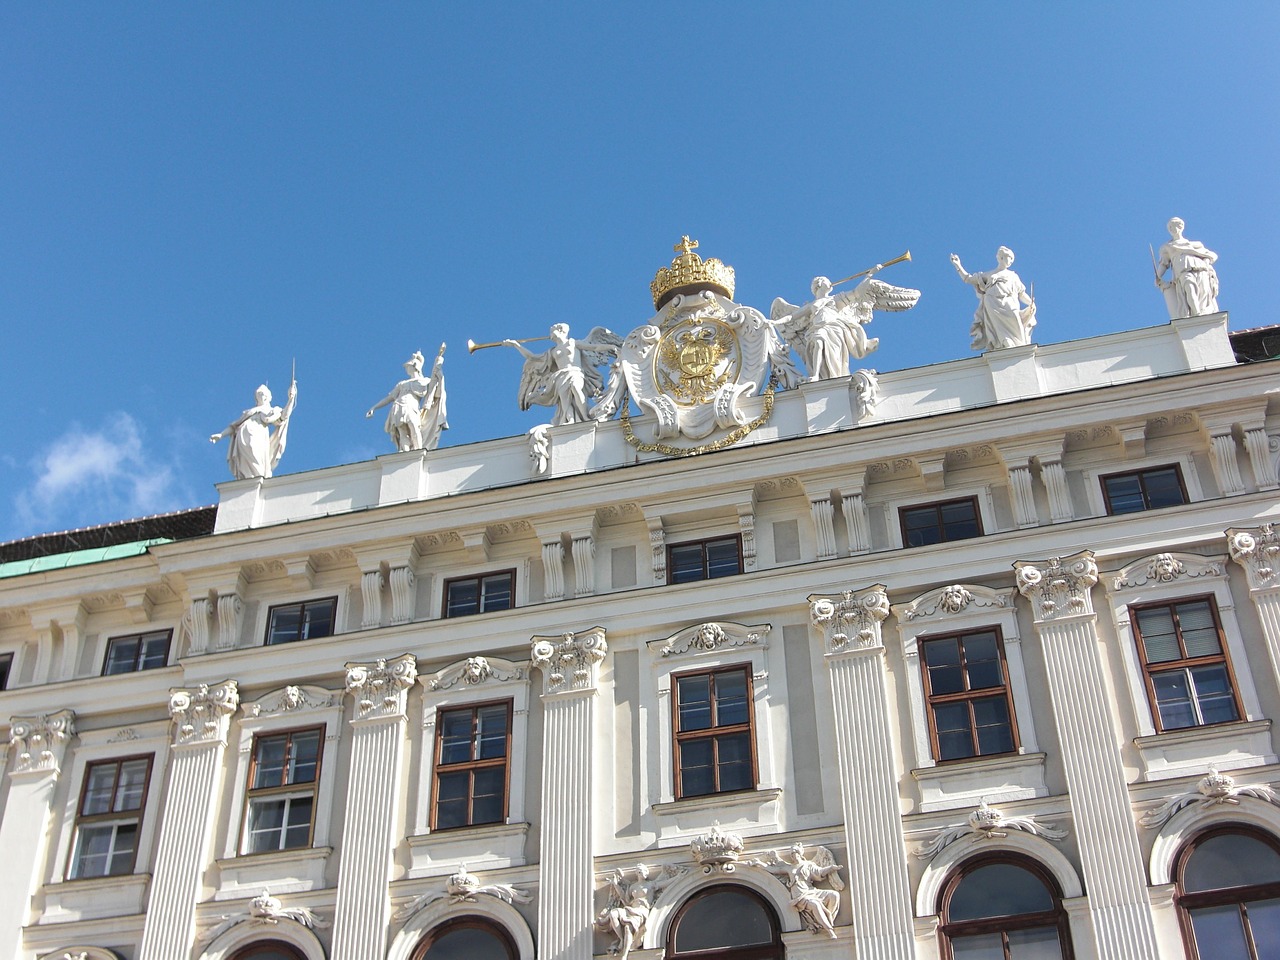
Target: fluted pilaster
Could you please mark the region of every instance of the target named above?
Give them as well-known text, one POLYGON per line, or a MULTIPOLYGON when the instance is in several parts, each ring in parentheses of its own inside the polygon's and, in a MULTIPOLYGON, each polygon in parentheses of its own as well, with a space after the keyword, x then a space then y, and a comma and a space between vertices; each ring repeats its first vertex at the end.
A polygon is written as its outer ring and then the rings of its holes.
POLYGON ((564 552, 562 542, 558 539, 542 543, 541 554, 544 576, 544 599, 549 600, 561 600, 564 595, 564 552))
POLYGON ((810 502, 811 514, 814 524, 817 541, 817 559, 828 559, 837 556, 834 522, 834 508, 830 496, 814 498, 810 502))
POLYGON ((1245 569, 1250 594, 1263 628, 1263 637, 1275 681, 1280 684, 1280 537, 1271 523, 1251 528, 1230 528, 1226 532, 1231 559, 1245 569))

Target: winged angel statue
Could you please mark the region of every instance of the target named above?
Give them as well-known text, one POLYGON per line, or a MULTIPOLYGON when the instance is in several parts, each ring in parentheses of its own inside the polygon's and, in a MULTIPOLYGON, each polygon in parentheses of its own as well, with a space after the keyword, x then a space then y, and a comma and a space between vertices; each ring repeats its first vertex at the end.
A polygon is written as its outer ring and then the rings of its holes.
POLYGON ((593 419, 593 412, 588 409, 588 401, 600 399, 604 381, 599 371, 600 366, 613 360, 623 340, 605 327, 594 327, 585 339, 569 337, 569 324, 557 323, 549 329, 552 348, 537 354, 524 347, 520 341, 508 339, 501 343, 515 348, 525 357, 518 397, 520 410, 527 410, 533 405, 556 407, 552 425, 577 423, 593 419))
POLYGON ((850 376, 850 358, 862 359, 878 348, 879 338, 868 338, 863 327, 873 319, 873 311, 901 312, 914 307, 920 298, 920 290, 891 285, 873 277, 885 264, 877 264, 854 289, 832 295, 834 284, 825 276, 814 277, 811 287, 814 300, 802 306, 795 305, 778 296, 771 305, 770 318, 783 339, 791 344, 804 361, 811 381, 850 376))
POLYGON ((778 877, 790 892, 792 904, 807 927, 814 932, 824 932, 831 938, 835 938, 834 924, 839 910, 839 893, 845 886, 838 872, 842 867, 835 860, 830 850, 822 846, 815 847, 812 857, 806 856, 806 847, 797 841, 781 854, 771 851, 764 860, 754 859, 749 863, 764 869, 778 877), (830 888, 818 887, 824 881, 829 884, 830 888))

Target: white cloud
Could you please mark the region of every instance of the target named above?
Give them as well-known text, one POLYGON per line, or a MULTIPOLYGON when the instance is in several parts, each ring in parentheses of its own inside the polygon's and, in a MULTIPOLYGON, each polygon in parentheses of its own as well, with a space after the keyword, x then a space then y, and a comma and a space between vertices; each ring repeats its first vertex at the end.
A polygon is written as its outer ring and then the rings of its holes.
POLYGON ((170 459, 147 449, 141 427, 128 413, 109 414, 100 428, 91 430, 74 423, 31 462, 32 481, 14 497, 15 515, 26 532, 14 535, 31 535, 159 513, 184 506, 170 459))

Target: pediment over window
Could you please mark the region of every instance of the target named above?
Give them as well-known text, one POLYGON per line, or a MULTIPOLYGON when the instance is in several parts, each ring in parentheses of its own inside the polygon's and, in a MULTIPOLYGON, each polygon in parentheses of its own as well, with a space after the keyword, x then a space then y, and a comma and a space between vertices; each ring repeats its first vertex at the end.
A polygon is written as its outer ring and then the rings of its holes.
POLYGON ((686 627, 669 637, 649 642, 650 651, 666 658, 677 656, 696 656, 716 652, 727 648, 752 647, 765 648, 772 628, 769 624, 751 626, 727 621, 709 621, 686 627))

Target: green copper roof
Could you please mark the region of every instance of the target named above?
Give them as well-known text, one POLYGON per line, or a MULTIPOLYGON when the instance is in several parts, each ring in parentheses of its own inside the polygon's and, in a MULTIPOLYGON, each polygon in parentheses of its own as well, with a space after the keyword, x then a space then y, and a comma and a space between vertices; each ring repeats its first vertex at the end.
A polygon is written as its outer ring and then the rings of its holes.
POLYGON ((104 547, 97 547, 15 561, 0 563, 0 578, 4 578, 59 569, 136 556, 146 553, 151 545, 172 542, 166 538, 155 538, 104 547))

